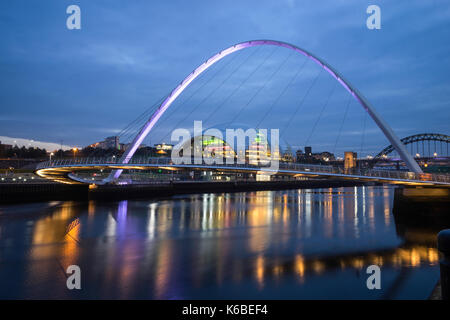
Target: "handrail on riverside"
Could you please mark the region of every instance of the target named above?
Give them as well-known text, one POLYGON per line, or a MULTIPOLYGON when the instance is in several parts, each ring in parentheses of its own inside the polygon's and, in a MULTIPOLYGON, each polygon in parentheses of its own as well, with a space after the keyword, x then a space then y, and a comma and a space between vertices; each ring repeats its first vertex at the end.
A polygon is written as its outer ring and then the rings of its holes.
MULTIPOLYGON (((139 157, 133 158, 126 164, 121 163, 117 157, 109 157, 105 158, 86 158, 64 159, 53 159, 37 164, 37 170, 48 168, 79 166, 87 165, 92 166, 106 166, 110 165, 133 166, 154 164, 155 165, 163 165, 185 167, 199 167, 203 165, 208 168, 254 168, 263 171, 270 172, 269 166, 265 165, 250 163, 241 163, 237 162, 229 163, 226 158, 224 163, 206 163, 204 158, 191 158, 191 163, 187 164, 175 164, 171 158, 151 157, 139 157)), ((279 162, 279 166, 278 170, 286 170, 312 173, 327 173, 336 175, 369 177, 419 181, 450 183, 450 175, 423 173, 420 174, 412 172, 387 170, 379 170, 355 168, 346 169, 329 165, 320 165, 296 163, 279 162)))

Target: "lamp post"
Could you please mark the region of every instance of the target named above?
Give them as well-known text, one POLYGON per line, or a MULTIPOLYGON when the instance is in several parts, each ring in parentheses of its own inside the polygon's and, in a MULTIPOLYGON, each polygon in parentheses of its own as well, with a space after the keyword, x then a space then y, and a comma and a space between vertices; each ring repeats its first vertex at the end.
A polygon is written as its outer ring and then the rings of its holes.
POLYGON ((74 147, 73 149, 72 147, 73 155, 74 160, 75 158, 76 153, 78 150, 78 148, 74 147))
POLYGON ((51 165, 52 156, 54 156, 54 154, 52 151, 49 155, 49 161, 51 165))

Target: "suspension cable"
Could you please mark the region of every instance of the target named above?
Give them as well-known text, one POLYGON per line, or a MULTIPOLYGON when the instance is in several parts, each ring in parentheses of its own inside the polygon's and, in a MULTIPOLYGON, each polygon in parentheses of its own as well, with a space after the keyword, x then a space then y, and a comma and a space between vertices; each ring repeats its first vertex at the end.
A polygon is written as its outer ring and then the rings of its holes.
POLYGON ((163 140, 167 138, 172 131, 176 128, 185 120, 191 116, 198 108, 201 105, 206 101, 232 77, 248 60, 258 52, 260 48, 258 46, 258 48, 245 58, 243 62, 238 65, 226 78, 207 95, 203 100, 192 109, 190 111, 187 116, 179 120, 168 132, 163 138, 163 140))
POLYGON ((227 126, 228 126, 234 123, 238 118, 241 113, 254 99, 266 86, 269 82, 281 69, 284 65, 289 59, 292 56, 293 52, 291 52, 283 61, 274 71, 266 81, 258 89, 249 100, 239 111, 235 116, 229 123, 227 126))
MULTIPOLYGON (((233 55, 231 59, 230 59, 220 68, 206 81, 203 82, 201 86, 200 86, 185 100, 180 104, 174 108, 174 107, 171 108, 172 112, 164 119, 166 121, 175 114, 176 114, 178 110, 189 101, 190 101, 192 97, 208 84, 220 73, 228 66, 232 64, 238 55, 236 54, 234 55, 233 55)), ((199 80, 198 78, 196 82, 199 80)))
POLYGON ((282 96, 284 95, 287 90, 297 78, 298 76, 301 72, 306 64, 309 60, 310 59, 305 59, 302 65, 301 66, 290 80, 286 86, 284 88, 273 102, 268 110, 256 126, 256 128, 260 128, 259 127, 264 120, 269 114, 282 96))
MULTIPOLYGON (((273 54, 277 48, 274 48, 256 67, 244 80, 242 80, 238 86, 234 88, 234 89, 213 111, 206 119, 204 122, 207 123, 211 118, 236 92, 254 75, 260 68, 273 54)), ((230 122, 226 125, 229 126, 230 122)))
POLYGON ((361 144, 360 153, 360 157, 362 157, 363 147, 364 146, 365 132, 366 124, 367 112, 364 112, 363 123, 363 132, 361 138, 361 144))
MULTIPOLYGON (((138 124, 144 118, 146 119, 157 109, 167 96, 166 94, 164 97, 159 100, 137 118, 119 133, 119 136, 126 136, 126 140, 132 137, 137 132, 136 127, 139 126, 139 131, 143 126, 138 124)), ((207 84, 220 72, 228 66, 235 59, 237 55, 235 55, 225 64, 206 81, 199 87, 185 100, 174 109, 178 109, 184 105, 198 92, 207 84)), ((166 120, 176 113, 174 110, 166 119, 166 120)))
POLYGON ((344 114, 343 120, 342 120, 340 128, 338 134, 336 138, 335 144, 333 150, 333 154, 335 154, 337 145, 340 138, 341 134, 344 124, 344 123, 346 119, 349 108, 350 105, 353 100, 351 96, 352 95, 349 95, 344 114))
POLYGON ((304 145, 307 146, 314 132, 316 127, 322 116, 324 111, 328 104, 335 90, 337 85, 337 81, 335 81, 332 89, 326 100, 326 101, 321 110, 319 116, 313 126, 309 136, 308 137, 304 145))
POLYGON ((290 126, 293 120, 296 116, 298 112, 302 107, 304 102, 310 91, 315 84, 317 80, 322 72, 323 69, 321 68, 315 77, 313 81, 305 93, 302 98, 299 102, 300 102, 297 107, 292 117, 290 117, 286 126, 285 125, 285 130, 281 133, 280 138, 282 137, 290 126))
POLYGON ((149 113, 157 108, 160 104, 165 98, 167 96, 164 96, 161 98, 150 107, 147 109, 135 119, 131 122, 123 129, 119 132, 118 137, 124 136, 128 134, 130 130, 133 130, 143 118, 146 118, 149 113))

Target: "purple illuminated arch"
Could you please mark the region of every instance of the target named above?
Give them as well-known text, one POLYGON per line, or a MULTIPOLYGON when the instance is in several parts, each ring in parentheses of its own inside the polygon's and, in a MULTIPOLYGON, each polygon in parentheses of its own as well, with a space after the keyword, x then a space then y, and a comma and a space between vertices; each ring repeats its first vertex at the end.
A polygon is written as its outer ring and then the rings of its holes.
MULTIPOLYGON (((246 48, 264 45, 270 45, 282 47, 293 50, 303 55, 312 60, 327 71, 333 77, 356 99, 375 122, 395 148, 410 170, 417 173, 422 173, 422 171, 417 163, 409 153, 390 127, 378 114, 366 99, 347 81, 333 68, 324 61, 309 52, 294 45, 284 42, 272 40, 253 40, 240 43, 232 46, 216 54, 207 60, 186 77, 170 94, 148 120, 134 139, 129 147, 120 159, 121 163, 128 163, 142 142, 163 114, 190 83, 211 66, 223 58, 232 53, 246 48)), ((110 182, 118 178, 123 170, 114 170, 111 174, 104 182, 110 182)))

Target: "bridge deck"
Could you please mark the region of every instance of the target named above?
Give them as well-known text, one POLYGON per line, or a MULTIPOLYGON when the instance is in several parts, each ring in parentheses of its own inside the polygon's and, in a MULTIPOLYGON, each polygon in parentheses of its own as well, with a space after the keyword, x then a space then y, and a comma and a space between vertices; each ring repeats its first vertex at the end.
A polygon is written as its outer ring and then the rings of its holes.
POLYGON ((242 164, 233 163, 231 164, 206 164, 195 159, 200 164, 175 164, 170 159, 158 158, 134 159, 127 164, 123 164, 114 159, 97 159, 83 158, 81 159, 71 159, 47 161, 39 164, 36 171, 39 176, 56 181, 64 183, 87 183, 104 184, 104 180, 90 180, 80 177, 75 174, 77 171, 130 169, 135 170, 163 169, 176 170, 217 170, 231 172, 247 172, 274 175, 287 175, 295 177, 303 176, 336 179, 344 179, 381 182, 382 183, 412 185, 450 186, 450 175, 424 174, 401 171, 375 170, 364 170, 354 169, 346 171, 342 168, 330 166, 301 164, 293 163, 279 163, 279 168, 272 168, 268 166, 259 166, 246 163, 242 164))

